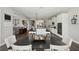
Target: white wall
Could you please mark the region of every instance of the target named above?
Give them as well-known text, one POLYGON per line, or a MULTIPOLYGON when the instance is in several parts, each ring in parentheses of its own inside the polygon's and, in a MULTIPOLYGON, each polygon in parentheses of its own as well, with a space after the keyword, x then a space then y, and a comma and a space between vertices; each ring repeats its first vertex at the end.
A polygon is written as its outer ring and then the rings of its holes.
POLYGON ((68 12, 70 13, 67 13, 71 16, 69 16, 68 25, 69 29, 68 27, 69 31, 69 35, 71 39, 72 38, 74 40, 79 42, 79 8, 75 8, 77 9, 74 9, 68 12), (73 16, 74 15, 78 15, 77 20, 77 24, 71 24, 71 20, 73 16))
POLYGON ((1 21, 1 33, 0 46, 4 44, 6 42, 4 41, 5 39, 6 38, 10 36, 13 35, 13 17, 17 15, 18 15, 18 18, 19 16, 22 20, 24 18, 20 16, 22 15, 19 15, 14 11, 12 9, 5 7, 7 8, 0 8, 1 12, 0 14, 1 16, 0 15, 1 21), (11 15, 11 21, 5 21, 4 16, 5 13, 11 15))
POLYGON ((67 45, 69 42, 69 38, 70 40, 69 35, 69 30, 68 32, 69 28, 68 21, 69 15, 67 13, 63 13, 62 15, 61 13, 62 21, 62 31, 63 43, 64 41, 67 45))
POLYGON ((67 43, 68 43, 69 40, 72 39, 79 42, 79 8, 74 9, 76 8, 73 9, 66 13, 67 15, 64 16, 64 20, 62 21, 64 25, 63 28, 62 32, 63 30, 63 41, 67 43), (77 20, 77 24, 72 24, 71 21, 72 17, 73 19, 73 15, 78 15, 77 20))
POLYGON ((14 19, 18 20, 20 25, 22 25, 22 20, 29 20, 27 18, 19 14, 16 13, 18 12, 15 12, 16 14, 13 15, 13 19, 14 19))
POLYGON ((52 26, 52 19, 46 19, 45 22, 46 27, 52 26))

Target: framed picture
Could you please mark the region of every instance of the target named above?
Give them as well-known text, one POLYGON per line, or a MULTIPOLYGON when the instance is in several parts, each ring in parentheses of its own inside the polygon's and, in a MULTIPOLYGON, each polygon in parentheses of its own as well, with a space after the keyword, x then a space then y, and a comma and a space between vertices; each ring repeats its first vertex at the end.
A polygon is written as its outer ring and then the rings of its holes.
POLYGON ((4 14, 4 19, 7 21, 11 21, 11 15, 7 14, 4 14))

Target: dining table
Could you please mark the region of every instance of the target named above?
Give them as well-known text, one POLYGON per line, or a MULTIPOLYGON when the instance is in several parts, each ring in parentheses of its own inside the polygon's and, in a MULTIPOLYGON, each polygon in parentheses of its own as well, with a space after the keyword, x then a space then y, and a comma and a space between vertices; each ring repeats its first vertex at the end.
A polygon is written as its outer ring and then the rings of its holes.
POLYGON ((22 40, 17 40, 14 44, 14 45, 19 46, 23 46, 32 45, 32 50, 40 51, 44 51, 42 50, 46 49, 50 48, 50 42, 49 41, 44 39, 45 40, 35 40, 33 37, 31 42, 29 39, 29 37, 25 37, 27 38, 23 38, 22 40))

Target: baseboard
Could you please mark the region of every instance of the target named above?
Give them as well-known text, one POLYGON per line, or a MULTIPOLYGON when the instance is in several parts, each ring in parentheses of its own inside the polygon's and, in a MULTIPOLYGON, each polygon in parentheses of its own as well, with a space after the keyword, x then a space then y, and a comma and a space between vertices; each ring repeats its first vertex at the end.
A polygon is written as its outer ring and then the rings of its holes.
POLYGON ((5 43, 5 42, 1 44, 0 43, 0 47, 4 45, 5 43))

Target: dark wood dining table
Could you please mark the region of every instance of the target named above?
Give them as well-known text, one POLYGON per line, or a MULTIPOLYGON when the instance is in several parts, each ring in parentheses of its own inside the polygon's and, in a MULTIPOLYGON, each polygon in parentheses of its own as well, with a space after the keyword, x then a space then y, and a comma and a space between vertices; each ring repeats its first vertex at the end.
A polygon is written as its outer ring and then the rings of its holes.
POLYGON ((31 43, 32 47, 32 50, 36 49, 36 51, 43 51, 45 49, 50 48, 50 43, 48 41, 44 40, 34 40, 34 38, 31 42, 29 39, 29 37, 27 37, 21 40, 17 40, 14 44, 14 45, 21 46, 30 45, 31 43))
POLYGON ((26 45, 30 45, 29 37, 26 37, 21 40, 17 40, 14 44, 15 45, 23 46, 26 45))

